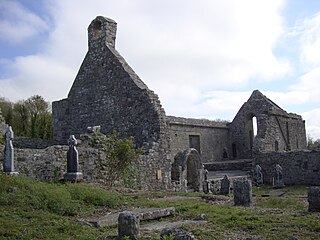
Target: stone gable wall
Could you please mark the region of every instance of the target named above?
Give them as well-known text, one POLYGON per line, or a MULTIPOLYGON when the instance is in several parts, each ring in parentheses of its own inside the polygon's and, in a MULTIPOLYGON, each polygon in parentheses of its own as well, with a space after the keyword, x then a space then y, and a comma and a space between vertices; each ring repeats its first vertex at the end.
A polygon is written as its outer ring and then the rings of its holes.
POLYGON ((277 148, 280 152, 285 151, 306 149, 306 138, 305 123, 299 115, 288 113, 282 109, 261 93, 256 90, 252 94, 248 101, 244 103, 232 122, 228 125, 230 130, 230 144, 234 144, 236 146, 237 156, 232 158, 244 159, 252 157, 252 151, 273 151, 277 148), (257 135, 254 137, 252 117, 256 117, 257 121, 257 135))
POLYGON ((276 176, 275 167, 276 164, 280 164, 283 169, 283 177, 285 185, 298 185, 302 184, 309 185, 320 185, 320 151, 306 151, 301 151, 281 152, 283 153, 275 152, 268 152, 262 153, 262 152, 255 154, 254 159, 254 167, 257 163, 261 166, 264 179, 265 184, 273 184, 273 178, 276 176))
POLYGON ((67 98, 53 103, 53 130, 55 140, 63 142, 72 134, 77 137, 81 134, 86 132, 88 126, 101 126, 101 132, 107 135, 114 131, 119 132, 119 138, 133 136, 137 147, 143 147, 147 155, 141 158, 142 174, 146 177, 147 185, 154 189, 168 187, 170 176, 170 157, 169 138, 165 116, 165 113, 156 94, 148 88, 126 62, 122 56, 115 50, 116 24, 113 20, 102 17, 98 17, 92 21, 88 29, 88 39, 89 49, 81 66, 67 98), (159 177, 159 171, 161 171, 161 177, 159 177))

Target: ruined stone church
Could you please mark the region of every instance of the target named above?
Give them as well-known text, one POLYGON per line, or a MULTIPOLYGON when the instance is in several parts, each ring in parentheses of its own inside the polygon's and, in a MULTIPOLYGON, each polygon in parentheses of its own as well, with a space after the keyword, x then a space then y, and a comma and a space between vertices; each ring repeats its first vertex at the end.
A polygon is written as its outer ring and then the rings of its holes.
POLYGON ((180 174, 188 175, 187 168, 195 169, 193 176, 187 176, 188 180, 199 179, 203 163, 252 158, 255 152, 282 152, 305 149, 307 144, 306 139, 305 122, 299 115, 288 113, 257 90, 253 91, 247 102, 245 102, 231 122, 215 121, 167 116, 160 103, 158 96, 146 86, 115 48, 117 25, 115 21, 98 15, 91 23, 88 28, 88 51, 85 57, 67 97, 67 98, 52 103, 54 139, 64 143, 72 133, 77 136, 83 133, 91 126, 101 126, 101 133, 108 134, 115 130, 119 133, 120 137, 133 136, 137 147, 143 147, 146 154, 141 159, 141 170, 145 175, 149 175, 150 183, 154 186, 170 185, 172 178, 180 179, 174 169, 180 170, 180 174), (255 117, 257 124, 257 134, 254 136, 253 121, 255 117))

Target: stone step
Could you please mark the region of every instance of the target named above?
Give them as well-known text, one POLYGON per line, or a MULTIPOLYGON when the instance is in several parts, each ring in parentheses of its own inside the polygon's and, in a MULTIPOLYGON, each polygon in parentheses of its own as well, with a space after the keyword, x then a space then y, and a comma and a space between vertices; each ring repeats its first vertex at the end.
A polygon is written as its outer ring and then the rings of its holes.
POLYGON ((209 171, 218 171, 231 170, 235 170, 250 171, 252 168, 253 160, 251 159, 241 159, 237 160, 233 160, 214 162, 204 163, 205 169, 207 169, 209 171))
MULTIPOLYGON (((169 216, 175 212, 175 208, 173 207, 170 207, 166 208, 137 208, 130 210, 128 210, 137 216, 139 216, 141 222, 142 221, 156 219, 163 217, 169 216)), ((110 213, 98 218, 79 220, 81 221, 89 224, 93 226, 98 228, 101 227, 113 226, 118 224, 118 220, 119 214, 122 212, 118 212, 114 213, 110 213)))

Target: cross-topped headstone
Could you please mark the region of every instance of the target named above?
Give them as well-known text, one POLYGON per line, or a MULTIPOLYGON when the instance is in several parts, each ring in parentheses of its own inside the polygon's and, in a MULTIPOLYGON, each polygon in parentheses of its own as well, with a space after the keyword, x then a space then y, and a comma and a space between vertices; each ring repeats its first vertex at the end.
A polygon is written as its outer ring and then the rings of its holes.
POLYGON ((70 135, 68 142, 69 148, 67 154, 67 172, 64 176, 64 179, 68 181, 76 181, 82 179, 82 174, 79 169, 79 156, 78 152, 76 148, 77 142, 77 140, 74 135, 70 135))
POLYGON ((5 134, 5 138, 6 144, 5 142, 4 157, 4 172, 9 173, 7 174, 14 175, 19 173, 17 172, 15 172, 14 169, 14 150, 13 146, 12 141, 14 137, 14 134, 12 129, 10 125, 9 127, 7 127, 5 134))

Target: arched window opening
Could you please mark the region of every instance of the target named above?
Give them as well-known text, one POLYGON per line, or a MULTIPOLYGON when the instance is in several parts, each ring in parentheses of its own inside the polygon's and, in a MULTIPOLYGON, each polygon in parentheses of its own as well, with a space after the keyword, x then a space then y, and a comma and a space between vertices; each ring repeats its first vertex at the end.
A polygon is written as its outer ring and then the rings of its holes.
POLYGON ((257 119, 255 116, 252 118, 253 126, 253 136, 255 137, 257 134, 258 127, 257 123, 257 119))

